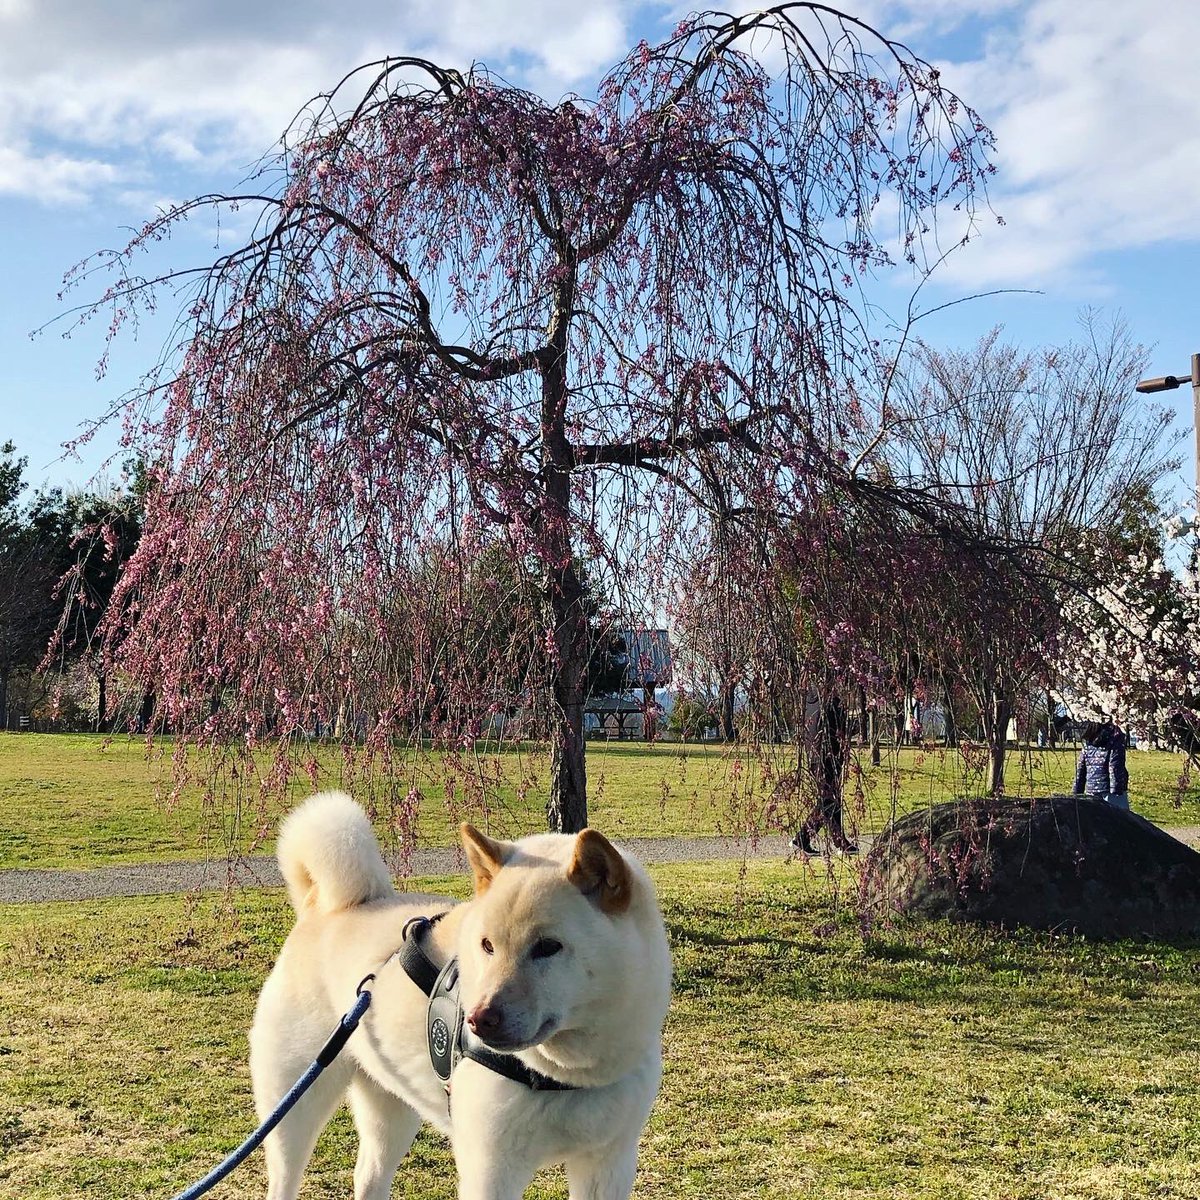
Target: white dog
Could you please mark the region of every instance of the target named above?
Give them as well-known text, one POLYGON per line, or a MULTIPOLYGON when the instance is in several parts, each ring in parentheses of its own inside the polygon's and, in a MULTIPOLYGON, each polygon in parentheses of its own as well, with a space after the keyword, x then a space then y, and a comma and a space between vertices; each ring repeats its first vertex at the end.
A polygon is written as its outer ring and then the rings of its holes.
POLYGON ((638 1139, 660 1084, 662 1030, 670 994, 670 955, 654 891, 642 867, 592 829, 576 836, 545 834, 510 842, 493 841, 466 824, 461 834, 476 886, 471 901, 396 893, 365 813, 344 793, 327 793, 310 798, 284 821, 277 854, 298 918, 260 995, 250 1039, 254 1093, 260 1116, 266 1116, 314 1058, 366 976, 373 973, 371 1006, 344 1050, 266 1141, 270 1200, 294 1200, 317 1137, 347 1092, 360 1140, 354 1179, 356 1200, 386 1200, 398 1166, 424 1119, 449 1134, 458 1170, 460 1200, 518 1200, 541 1165, 565 1163, 572 1200, 626 1200, 633 1185, 638 1139), (509 1078, 470 1058, 458 1060, 448 1089, 432 1067, 426 1031, 427 997, 395 956, 409 918, 441 914, 421 943, 435 968, 457 957, 460 1005, 468 1036, 530 1069, 534 1086, 509 1078))

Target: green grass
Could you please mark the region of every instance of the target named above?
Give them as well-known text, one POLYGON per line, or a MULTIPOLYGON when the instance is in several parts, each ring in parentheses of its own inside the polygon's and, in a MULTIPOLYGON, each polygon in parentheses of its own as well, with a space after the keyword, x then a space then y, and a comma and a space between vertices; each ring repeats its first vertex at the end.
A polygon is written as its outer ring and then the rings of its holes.
MULTIPOLYGON (((991 933, 939 925, 862 934, 846 916, 833 915, 825 874, 758 863, 656 868, 677 966, 662 1095, 645 1135, 636 1195, 643 1198, 711 1197, 924 1200, 1137 1200, 1200 1195, 1200 946, 1133 944, 1100 947, 1069 938, 991 933)), ((227 900, 146 899, 6 908, 0 931, 0 1193, 35 1200, 73 1200, 77 1196, 170 1196, 204 1172, 252 1128, 245 1040, 255 995, 291 919, 280 893, 246 892, 227 900)), ((448 1200, 454 1192, 452 1163, 441 1139, 425 1132, 401 1173, 395 1196, 448 1200)), ((355 1139, 344 1115, 326 1132, 304 1193, 310 1199, 348 1195, 355 1139)), ((262 1195, 260 1157, 213 1196, 262 1195)), ((562 1177, 551 1171, 534 1186, 542 1200, 566 1196, 562 1177)))
POLYGON ((183 805, 167 806, 159 787, 170 788, 170 765, 157 760, 148 761, 144 743, 120 739, 106 745, 103 738, 81 735, 0 734, 0 867, 41 867, 99 865, 109 862, 149 861, 193 856, 201 849, 201 809, 192 794, 183 805))
MULTIPOLYGON (((145 741, 84 735, 0 735, 0 869, 88 867, 142 861, 166 861, 269 850, 280 810, 277 802, 262 808, 255 778, 232 778, 228 766, 209 794, 193 782, 174 792, 170 741, 148 754, 145 741)), ((505 837, 542 828, 549 767, 545 755, 522 750, 463 753, 455 757, 403 754, 387 777, 342 761, 337 751, 324 746, 313 763, 313 776, 298 769, 288 788, 290 804, 318 787, 344 787, 377 806, 379 831, 386 844, 412 840, 397 799, 414 787, 424 796, 414 835, 421 845, 447 845, 455 840, 458 819, 469 818, 505 837)), ((616 837, 663 836, 716 832, 729 822, 729 797, 744 793, 749 772, 720 747, 646 747, 597 743, 589 752, 590 811, 594 822, 616 837)))
MULTIPOLYGON (((90 867, 108 864, 224 856, 269 849, 280 808, 259 806, 255 778, 222 776, 223 784, 207 795, 193 783, 173 796, 170 741, 149 755, 143 741, 79 735, 0 734, 0 867, 90 867)), ((767 814, 768 790, 753 752, 718 745, 589 743, 589 814, 593 825, 618 838, 724 833, 794 827, 801 810, 767 814)), ((388 798, 417 788, 423 798, 414 837, 422 845, 448 845, 458 820, 467 817, 506 837, 542 827, 548 768, 544 755, 511 749, 502 753, 467 752, 455 757, 401 755, 387 776, 346 764, 333 749, 322 748, 311 763, 318 786, 343 786, 377 804, 384 842, 406 844, 414 838, 403 809, 388 798)), ((859 829, 876 831, 895 813, 982 789, 983 754, 904 749, 886 753, 879 769, 858 756, 847 787, 847 807, 859 829)), ((1162 825, 1200 824, 1200 790, 1189 780, 1181 784, 1183 759, 1175 754, 1141 751, 1129 754, 1133 808, 1162 825)), ((1075 755, 1067 752, 1012 751, 1008 760, 1007 789, 1029 795, 1071 789, 1075 755)), ((298 771, 290 786, 290 803, 313 788, 310 776, 298 771)), ((776 770, 788 769, 787 748, 779 748, 776 770)))

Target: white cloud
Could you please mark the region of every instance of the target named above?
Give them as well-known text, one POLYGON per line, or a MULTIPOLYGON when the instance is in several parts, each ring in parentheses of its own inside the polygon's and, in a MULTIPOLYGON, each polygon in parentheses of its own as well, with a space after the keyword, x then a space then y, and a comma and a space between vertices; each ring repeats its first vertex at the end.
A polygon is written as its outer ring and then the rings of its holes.
MULTIPOLYGON (((1200 195, 1200 89, 1194 85, 1194 47, 1200 43, 1200 5, 1193 0, 1158 0, 1141 6, 1118 0, 928 0, 863 0, 848 6, 855 16, 939 66, 945 83, 980 114, 998 137, 997 173, 988 185, 993 210, 1005 220, 1001 226, 986 209, 980 212, 970 246, 951 254, 936 276, 957 292, 1009 287, 1069 290, 1079 299, 1103 299, 1109 286, 1096 264, 1098 254, 1200 238, 1196 196, 1200 195)), ((938 215, 940 248, 952 247, 967 229, 958 214, 944 210, 938 215)), ((895 215, 881 210, 880 229, 895 215)))
POLYGON ((1093 0, 1084 8, 1070 0, 1035 0, 1020 7, 1016 22, 995 28, 977 60, 941 63, 947 82, 981 113, 999 139, 998 174, 991 192, 995 209, 1005 217, 1005 228, 986 228, 977 246, 952 258, 944 278, 961 284, 1042 286, 1067 283, 1086 289, 1092 277, 1088 262, 1101 252, 1140 248, 1171 240, 1195 241, 1200 235, 1196 198, 1200 193, 1200 92, 1193 84, 1193 48, 1200 40, 1200 6, 1189 0, 1162 0, 1151 6, 1134 6, 1119 0, 1093 0))
POLYGON ((621 55, 626 47, 625 0, 596 0, 583 11, 568 0, 449 0, 436 6, 417 0, 369 0, 337 13, 323 0, 258 0, 251 4, 220 0, 185 5, 149 0, 110 0, 102 6, 70 0, 41 0, 36 7, 18 0, 0 2, 0 188, 57 203, 85 198, 96 189, 159 177, 161 187, 175 168, 215 171, 248 166, 272 146, 304 101, 333 85, 358 63, 397 54, 417 53, 462 69, 479 58, 526 84, 563 92, 621 55))
POLYGON ((0 195, 37 195, 50 204, 79 203, 98 188, 111 184, 116 177, 116 169, 110 164, 99 160, 75 158, 56 153, 31 153, 28 149, 9 145, 0 145, 0 195))
MULTIPOLYGON (((335 13, 325 0, 201 0, 189 5, 153 0, 108 0, 103 6, 70 0, 0 0, 0 192, 61 204, 125 195, 196 191, 233 182, 274 144, 299 105, 363 61, 408 52, 462 68, 479 59, 510 80, 550 95, 580 88, 620 57, 639 33, 659 29, 672 5, 619 0, 453 0, 366 0, 335 13)), ((1200 5, 1193 0, 1161 0, 1141 6, 1119 0, 949 0, 862 0, 853 11, 940 64, 947 82, 995 129, 1000 145, 992 202, 1007 224, 998 229, 984 216, 978 242, 949 260, 940 277, 959 287, 1094 285, 1093 257, 1100 252, 1197 238, 1195 195, 1200 194, 1200 90, 1192 83, 1192 50, 1200 41, 1200 5)))
MULTIPOLYGON (((1200 5, 1193 0, 1158 0, 1141 6, 1118 0, 924 0, 862 0, 850 7, 855 16, 939 66, 945 83, 978 112, 997 136, 997 173, 988 184, 991 206, 1004 225, 985 209, 979 213, 970 245, 950 254, 935 276, 951 292, 976 292, 994 288, 1034 288, 1069 293, 1077 300, 1108 300, 1113 286, 1097 263, 1100 254, 1200 241, 1200 89, 1194 83, 1194 47, 1200 43, 1200 5)), ((932 258, 958 241, 967 228, 960 214, 942 210, 928 246, 932 258)), ((885 232, 896 215, 884 205, 877 228, 885 232)))

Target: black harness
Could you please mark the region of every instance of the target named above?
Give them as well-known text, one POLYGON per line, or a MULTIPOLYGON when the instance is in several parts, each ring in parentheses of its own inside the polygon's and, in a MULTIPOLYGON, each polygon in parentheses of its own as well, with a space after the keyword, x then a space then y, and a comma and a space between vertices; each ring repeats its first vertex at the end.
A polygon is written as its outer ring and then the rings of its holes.
POLYGON ((400 964, 410 978, 429 998, 427 1010, 427 1040, 431 1064, 449 1093, 451 1076, 459 1061, 468 1058, 505 1077, 536 1091, 564 1091, 576 1088, 532 1069, 515 1056, 492 1050, 473 1034, 467 1026, 458 993, 459 977, 457 958, 452 958, 440 968, 427 954, 422 944, 433 926, 444 914, 438 914, 433 917, 414 917, 404 925, 402 946, 397 953, 400 964))

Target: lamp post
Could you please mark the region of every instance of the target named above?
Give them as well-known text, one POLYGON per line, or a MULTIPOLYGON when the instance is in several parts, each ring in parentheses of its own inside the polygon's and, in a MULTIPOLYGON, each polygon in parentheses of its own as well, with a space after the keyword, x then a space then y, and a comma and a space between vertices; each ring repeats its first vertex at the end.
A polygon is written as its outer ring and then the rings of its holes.
MULTIPOLYGON (((1200 539, 1200 353, 1194 353, 1191 358, 1190 382, 1193 390, 1194 448, 1195 459, 1194 463, 1196 476, 1195 509, 1193 520, 1193 534, 1200 539)), ((1139 381, 1136 385, 1136 392, 1147 394, 1176 389, 1189 381, 1189 377, 1168 375, 1139 381)))

